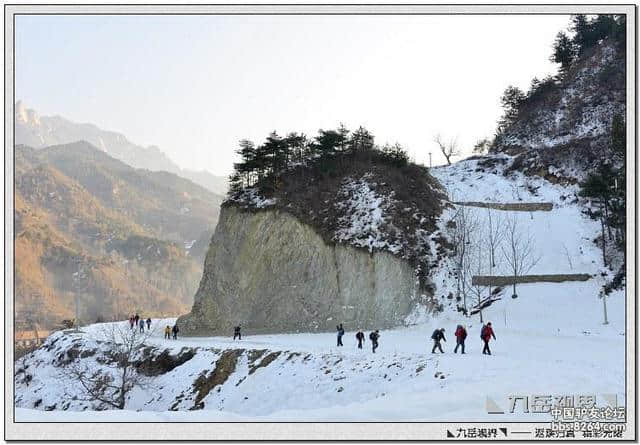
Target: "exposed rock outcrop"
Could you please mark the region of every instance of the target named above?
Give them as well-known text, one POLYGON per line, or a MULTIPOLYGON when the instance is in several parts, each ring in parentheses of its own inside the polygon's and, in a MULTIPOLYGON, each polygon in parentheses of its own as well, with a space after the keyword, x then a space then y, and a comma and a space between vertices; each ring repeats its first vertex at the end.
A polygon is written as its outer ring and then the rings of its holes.
POLYGON ((335 329, 336 324, 342 322, 352 328, 384 328, 400 324, 418 302, 426 304, 428 292, 420 287, 413 267, 406 261, 388 252, 371 252, 339 244, 329 244, 312 228, 288 213, 274 209, 250 212, 234 206, 224 206, 205 261, 204 272, 191 313, 177 320, 184 335, 209 335, 219 333, 229 333, 234 325, 241 324, 245 330, 253 333, 269 332, 325 331, 335 329))

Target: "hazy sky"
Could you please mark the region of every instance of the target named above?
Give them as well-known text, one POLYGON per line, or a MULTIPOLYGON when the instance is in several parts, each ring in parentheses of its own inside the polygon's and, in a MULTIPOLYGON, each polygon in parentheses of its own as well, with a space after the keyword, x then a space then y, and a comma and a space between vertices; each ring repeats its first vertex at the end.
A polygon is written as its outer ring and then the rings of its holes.
POLYGON ((137 145, 157 145, 182 167, 209 170, 216 174, 229 174, 238 140, 246 137, 260 143, 269 132, 301 131, 314 135, 319 128, 334 128, 341 122, 351 129, 363 125, 375 134, 377 143, 400 142, 418 162, 428 162, 428 152, 432 150, 434 164, 444 162, 433 141, 435 133, 457 138, 468 154, 476 140, 493 134, 500 112, 499 97, 510 83, 526 89, 534 76, 542 77, 557 70, 549 60, 554 36, 569 23, 569 15, 512 16, 431 16, 20 16, 16 17, 16 98, 44 115, 57 114, 74 121, 93 123, 104 129, 121 132, 137 145))

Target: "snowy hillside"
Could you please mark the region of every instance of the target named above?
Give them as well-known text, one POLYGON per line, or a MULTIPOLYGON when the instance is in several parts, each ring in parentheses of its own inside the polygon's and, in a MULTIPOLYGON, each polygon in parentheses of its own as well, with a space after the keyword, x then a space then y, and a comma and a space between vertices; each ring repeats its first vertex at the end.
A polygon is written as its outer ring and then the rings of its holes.
POLYGON ((569 143, 577 145, 584 140, 602 141, 608 136, 614 114, 624 115, 625 109, 624 70, 624 55, 613 42, 606 41, 594 48, 589 56, 584 58, 574 67, 565 80, 556 87, 557 91, 549 95, 548 103, 537 104, 533 111, 511 126, 499 141, 499 147, 523 147, 529 149, 547 149, 562 146, 569 143))
MULTIPOLYGON (((152 370, 147 386, 130 391, 125 406, 127 421, 221 421, 246 420, 347 421, 404 420, 511 421, 516 420, 549 421, 549 414, 515 412, 499 416, 486 413, 487 396, 507 411, 509 395, 596 395, 599 405, 604 404, 601 394, 616 394, 619 403, 624 403, 625 381, 625 292, 613 292, 607 300, 609 325, 603 325, 602 302, 597 295, 610 273, 602 267, 598 247, 592 242, 599 230, 597 223, 582 215, 574 186, 564 186, 518 173, 503 174, 502 154, 482 159, 464 160, 451 166, 434 168, 430 172, 445 186, 451 202, 536 203, 551 202, 552 211, 493 211, 503 217, 516 217, 519 227, 532 235, 536 252, 541 258, 530 274, 587 273, 593 277, 583 282, 518 284, 518 298, 512 300, 510 290, 499 292, 497 301, 483 310, 484 321, 492 321, 498 339, 491 343, 493 356, 481 355, 479 315, 463 316, 448 295, 456 292, 450 259, 441 260, 431 274, 443 310, 434 314, 417 311, 408 318, 405 327, 381 331, 380 348, 372 355, 368 337, 363 350, 357 350, 354 335, 358 326, 347 326, 343 349, 335 346, 335 334, 252 335, 246 331, 241 342, 225 337, 207 337, 164 340, 160 331, 150 339, 146 357, 142 351, 139 360, 152 370), (469 332, 466 355, 452 354, 455 341, 453 333, 457 324, 465 324, 469 332), (430 335, 437 326, 446 328, 445 354, 432 355, 430 335), (165 363, 157 368, 149 363, 165 363)), ((110 345, 102 341, 105 325, 86 326, 81 334, 59 332, 51 336, 43 347, 15 363, 17 421, 123 419, 122 414, 106 413, 96 417, 71 412, 106 408, 101 403, 82 401, 81 390, 64 369, 80 362, 92 369, 104 369, 110 345)), ((457 207, 446 208, 436 224, 443 234, 457 207)), ((486 208, 468 207, 480 218, 487 214, 486 208)), ((172 324, 173 320, 153 320, 154 327, 172 324)), ((493 274, 507 274, 500 263, 493 274)))
MULTIPOLYGON (((587 273, 591 274, 610 273, 601 265, 600 250, 593 242, 600 229, 599 223, 582 214, 584 207, 578 200, 578 186, 554 184, 537 176, 527 176, 517 171, 511 172, 505 177, 503 166, 498 160, 493 167, 485 167, 487 159, 496 160, 504 159, 504 165, 508 165, 512 157, 504 155, 492 155, 480 159, 464 160, 450 166, 433 168, 431 172, 446 188, 450 202, 523 203, 553 203, 553 210, 549 212, 541 211, 528 212, 524 211, 512 212, 498 211, 496 214, 505 218, 516 217, 523 231, 531 233, 536 243, 536 250, 541 260, 530 273, 538 274, 587 273)), ((488 210, 481 208, 471 208, 481 219, 488 210)), ((455 209, 449 208, 440 220, 448 221, 455 209)))

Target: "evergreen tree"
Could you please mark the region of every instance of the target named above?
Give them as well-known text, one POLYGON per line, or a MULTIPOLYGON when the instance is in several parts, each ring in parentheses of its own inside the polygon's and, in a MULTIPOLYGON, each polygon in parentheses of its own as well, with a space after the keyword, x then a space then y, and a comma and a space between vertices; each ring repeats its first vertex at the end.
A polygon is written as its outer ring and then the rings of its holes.
POLYGON ((351 135, 350 144, 351 150, 356 151, 365 151, 370 150, 374 148, 374 136, 367 130, 361 126, 351 135))
POLYGON ((238 175, 238 180, 240 180, 243 186, 248 187, 252 186, 256 179, 255 170, 255 165, 256 149, 254 143, 249 140, 244 139, 239 142, 239 148, 235 151, 241 157, 241 163, 234 164, 234 168, 238 175))
POLYGON ((298 134, 294 132, 288 134, 285 138, 284 142, 290 154, 292 161, 297 162, 302 162, 307 155, 306 151, 307 147, 307 140, 305 134, 298 134))
POLYGON ((349 146, 349 130, 341 123, 337 130, 338 134, 339 134, 338 145, 338 150, 343 152, 347 151, 350 147, 349 146))
POLYGON ((619 15, 614 17, 615 22, 615 26, 612 33, 612 37, 616 43, 619 49, 623 51, 626 49, 626 15, 619 15))
POLYGON ((560 63, 560 73, 566 73, 570 67, 576 55, 576 48, 574 42, 563 32, 559 32, 556 37, 553 47, 553 53, 550 59, 553 63, 560 63))
POLYGON ((403 147, 398 143, 391 145, 387 144, 382 148, 382 152, 385 158, 391 162, 394 166, 401 167, 407 165, 408 161, 408 157, 407 153, 403 147))
POLYGON ((264 152, 264 157, 267 176, 271 177, 272 186, 276 187, 277 176, 284 170, 287 165, 289 156, 289 151, 283 139, 274 130, 267 138, 260 151, 264 152))
POLYGON ((244 185, 241 177, 237 170, 237 165, 239 164, 234 164, 235 171, 230 175, 229 180, 229 188, 228 195, 232 195, 236 193, 241 191, 244 187, 244 185))
POLYGON ((521 106, 524 102, 526 98, 526 94, 520 89, 514 86, 508 86, 505 90, 501 99, 501 103, 503 110, 503 115, 499 122, 499 131, 503 130, 514 122, 517 118, 521 106))
POLYGON ((581 14, 572 17, 571 29, 575 34, 572 41, 577 51, 577 55, 582 55, 588 49, 594 46, 606 38, 611 38, 616 41, 619 45, 624 46, 626 38, 626 17, 623 15, 619 16, 609 15, 599 15, 590 20, 585 15, 581 14))
POLYGON ((614 15, 599 15, 594 19, 592 20, 591 25, 592 39, 594 44, 603 39, 616 35, 616 29, 618 25, 614 15))
POLYGON ((339 147, 343 146, 344 144, 343 138, 340 132, 335 130, 324 130, 320 129, 315 139, 316 143, 316 149, 322 156, 335 153, 339 147))
POLYGON ((586 49, 592 46, 598 41, 594 39, 593 27, 591 23, 584 14, 573 15, 572 20, 571 29, 575 34, 572 42, 577 46, 578 55, 582 55, 586 49))
POLYGON ((270 168, 269 154, 267 148, 264 143, 256 147, 255 152, 254 159, 252 165, 252 171, 257 178, 257 182, 259 182, 269 174, 270 168))
POLYGON ((626 240, 626 127, 623 119, 621 115, 615 115, 612 122, 611 139, 611 143, 614 159, 621 164, 619 168, 615 169, 613 173, 614 187, 613 196, 611 200, 611 209, 608 224, 615 229, 617 243, 619 248, 624 249, 626 240))
POLYGON ((607 234, 612 238, 611 230, 612 216, 612 203, 616 200, 616 208, 619 204, 616 198, 617 190, 617 184, 616 179, 618 172, 612 166, 611 162, 602 162, 594 173, 589 174, 586 180, 580 184, 580 190, 579 195, 589 199, 598 205, 598 210, 589 212, 592 218, 601 220, 601 245, 604 265, 608 265, 606 251, 607 234))

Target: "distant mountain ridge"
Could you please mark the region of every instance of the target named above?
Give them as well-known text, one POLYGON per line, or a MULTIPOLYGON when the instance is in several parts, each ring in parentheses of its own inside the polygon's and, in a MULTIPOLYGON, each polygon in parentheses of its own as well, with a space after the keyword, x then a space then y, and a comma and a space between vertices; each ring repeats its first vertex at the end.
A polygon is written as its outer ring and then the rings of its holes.
POLYGON ((227 190, 227 178, 214 175, 204 170, 198 171, 182 169, 170 159, 156 146, 142 147, 131 142, 123 135, 116 132, 103 130, 93 124, 85 123, 76 123, 59 116, 40 116, 37 111, 26 107, 23 102, 18 101, 15 106, 15 143, 24 145, 39 149, 48 146, 66 144, 81 141, 85 141, 105 152, 111 156, 135 168, 142 168, 154 171, 166 171, 188 179, 220 195, 225 195, 227 190))

